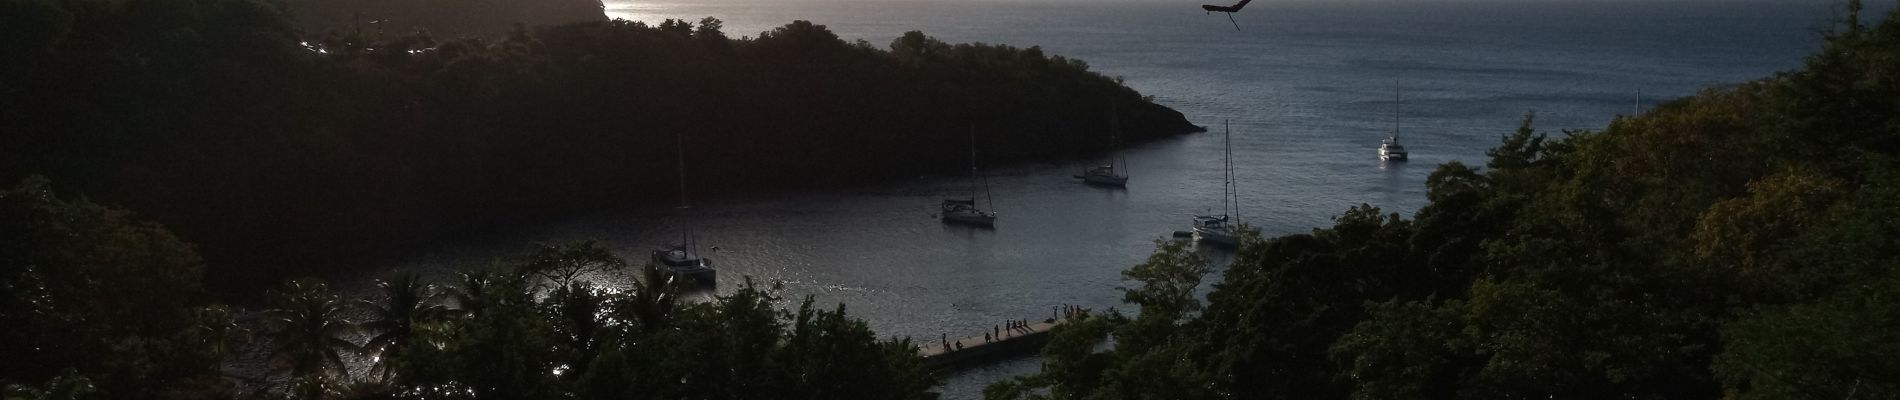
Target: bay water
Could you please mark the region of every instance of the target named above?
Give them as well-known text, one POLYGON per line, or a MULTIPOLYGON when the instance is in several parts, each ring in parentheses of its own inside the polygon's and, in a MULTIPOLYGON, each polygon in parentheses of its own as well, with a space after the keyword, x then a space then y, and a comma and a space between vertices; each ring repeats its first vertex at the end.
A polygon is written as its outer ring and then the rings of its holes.
MULTIPOLYGON (((1484 152, 1534 111, 1536 128, 1560 137, 1566 129, 1600 129, 1612 119, 1708 88, 1739 83, 1795 68, 1821 44, 1821 33, 1840 8, 1831 1, 1419 0, 1257 0, 1235 15, 1205 14, 1193 0, 985 0, 949 1, 896 0, 607 0, 608 16, 657 24, 664 19, 720 18, 728 36, 751 36, 798 19, 825 25, 842 37, 884 47, 905 31, 917 30, 950 43, 979 42, 1041 47, 1046 53, 1078 58, 1209 128, 1209 132, 1138 144, 1123 151, 1131 178, 1126 189, 1088 188, 1072 177, 1091 160, 985 167, 997 220, 995 230, 946 226, 934 217, 941 198, 967 195, 971 180, 961 176, 929 176, 846 189, 695 200, 691 218, 703 252, 720 267, 720 293, 731 293, 747 276, 762 286, 781 284, 788 308, 807 295, 826 307, 840 303, 883 336, 906 336, 933 343, 940 335, 976 335, 1010 319, 1043 319, 1062 304, 1101 309, 1120 306, 1120 271, 1140 262, 1174 231, 1188 229, 1192 213, 1217 212, 1221 208, 1223 133, 1230 125, 1242 220, 1269 236, 1307 232, 1359 203, 1409 216, 1425 204, 1423 180, 1441 162, 1485 163, 1484 152), (1413 158, 1407 163, 1382 163, 1375 152, 1380 140, 1394 130, 1394 85, 1403 93, 1396 126, 1413 158)), ((599 240, 633 262, 644 262, 651 248, 680 241, 680 218, 669 208, 631 208, 533 226, 424 252, 399 266, 442 280, 538 241, 599 240)), ((948 399, 980 398, 984 384, 1036 370, 1038 359, 1030 357, 948 375, 943 390, 948 399)), ((367 294, 372 273, 340 280, 347 290, 367 294)), ((1219 263, 1226 253, 1208 251, 1219 263)))

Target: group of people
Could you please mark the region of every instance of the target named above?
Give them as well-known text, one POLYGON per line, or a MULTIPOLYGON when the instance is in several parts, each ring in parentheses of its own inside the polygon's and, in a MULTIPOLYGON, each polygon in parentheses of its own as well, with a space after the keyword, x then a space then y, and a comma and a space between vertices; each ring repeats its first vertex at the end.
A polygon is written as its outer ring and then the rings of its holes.
POLYGON ((1000 340, 1006 336, 1002 335, 1007 331, 1012 337, 1016 334, 1026 334, 1032 332, 1027 320, 1011 320, 1002 325, 994 326, 992 332, 984 334, 986 343, 998 340, 1000 340))
MULTIPOLYGON (((992 332, 984 333, 984 340, 986 344, 1019 334, 1028 334, 1034 332, 1028 320, 1010 320, 1001 325, 993 326, 992 332)), ((1068 319, 1087 312, 1087 309, 1074 305, 1063 305, 1052 308, 1052 318, 1042 322, 1053 323, 1060 319, 1068 319)), ((940 344, 945 352, 955 351, 964 349, 961 341, 955 342, 950 342, 946 332, 940 339, 940 344)))
POLYGON ((1050 321, 1052 323, 1056 320, 1073 318, 1077 315, 1082 314, 1087 312, 1088 310, 1076 305, 1063 305, 1055 308, 1050 321))

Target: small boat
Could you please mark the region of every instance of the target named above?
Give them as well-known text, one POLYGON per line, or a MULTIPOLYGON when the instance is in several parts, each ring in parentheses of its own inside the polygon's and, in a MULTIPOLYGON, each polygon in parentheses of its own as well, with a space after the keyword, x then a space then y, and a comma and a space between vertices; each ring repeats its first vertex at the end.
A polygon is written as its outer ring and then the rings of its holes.
POLYGON ((681 216, 682 241, 678 244, 666 246, 652 251, 651 255, 653 264, 663 272, 678 279, 688 279, 706 288, 716 288, 717 272, 710 259, 699 256, 697 252, 697 239, 692 228, 694 224, 686 218, 686 213, 689 209, 687 198, 685 174, 685 164, 683 150, 683 137, 676 132, 676 150, 678 154, 678 164, 680 204, 678 208, 681 216))
POLYGON ((1231 127, 1227 126, 1224 142, 1224 156, 1223 209, 1220 215, 1194 215, 1192 232, 1196 241, 1223 246, 1237 246, 1239 237, 1237 223, 1239 212, 1238 196, 1232 159, 1231 144, 1231 127))
POLYGON ((1381 161, 1406 161, 1409 155, 1407 151, 1399 142, 1399 89, 1395 83, 1394 122, 1394 129, 1391 135, 1383 140, 1378 151, 1381 161))
POLYGON ((1082 179, 1085 184, 1115 187, 1125 187, 1129 177, 1123 172, 1118 172, 1117 164, 1126 165, 1126 160, 1113 153, 1120 146, 1118 115, 1114 115, 1113 107, 1111 107, 1111 135, 1110 139, 1111 151, 1111 156, 1107 163, 1087 169, 1081 174, 1075 177, 1082 179))
MULTIPOLYGON (((954 198, 942 200, 941 209, 941 219, 944 223, 970 225, 988 228, 993 228, 997 215, 994 211, 983 211, 977 207, 974 186, 971 195, 966 198, 954 198)), ((989 198, 989 189, 986 178, 980 175, 976 162, 974 127, 972 127, 970 135, 971 151, 971 179, 974 183, 981 180, 985 197, 989 198)), ((994 207, 992 198, 989 206, 994 207)))

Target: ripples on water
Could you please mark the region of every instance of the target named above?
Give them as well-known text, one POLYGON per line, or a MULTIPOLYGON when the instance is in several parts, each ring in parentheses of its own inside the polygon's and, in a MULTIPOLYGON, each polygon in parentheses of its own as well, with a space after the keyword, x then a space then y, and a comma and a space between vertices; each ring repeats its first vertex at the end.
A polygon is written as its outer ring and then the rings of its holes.
MULTIPOLYGON (((1231 120, 1244 218, 1270 235, 1306 232, 1355 204, 1366 203, 1409 215, 1423 205, 1423 180, 1437 164, 1453 160, 1482 165, 1483 153, 1533 109, 1541 129, 1597 128, 1634 108, 1634 90, 1641 87, 1647 104, 1796 67, 1803 55, 1815 49, 1830 9, 1828 0, 1769 2, 1582 2, 1548 1, 1260 2, 1235 16, 1242 30, 1184 0, 1163 2, 891 1, 644 2, 608 0, 610 15, 640 20, 721 18, 731 36, 750 36, 799 18, 826 25, 848 40, 862 38, 881 46, 905 31, 919 30, 949 42, 1006 43, 1082 59, 1213 130, 1200 134, 1145 144, 1126 150, 1132 178, 1126 191, 1084 187, 1070 178, 1082 164, 1023 165, 989 170, 999 218, 995 231, 944 226, 933 217, 939 199, 968 185, 961 177, 930 177, 868 186, 852 191, 721 199, 699 203, 695 211, 700 241, 722 268, 720 292, 730 293, 746 274, 763 284, 783 282, 788 305, 808 294, 823 304, 840 303, 883 335, 930 337, 980 332, 1005 319, 1040 318, 1058 304, 1077 304, 1100 309, 1119 306, 1119 272, 1147 257, 1155 241, 1187 227, 1189 213, 1219 209, 1222 120, 1231 120), (1377 141, 1390 130, 1393 81, 1404 85, 1403 135, 1414 161, 1383 166, 1376 158, 1377 141)), ((600 239, 631 260, 644 261, 649 248, 679 239, 667 210, 625 210, 506 233, 498 240, 446 248, 418 257, 406 267, 442 277, 519 249, 528 241, 600 239)), ((1031 358, 952 375, 944 389, 947 398, 978 398, 985 383, 1036 369, 1031 358)), ((356 277, 345 284, 366 294, 368 278, 356 277)))

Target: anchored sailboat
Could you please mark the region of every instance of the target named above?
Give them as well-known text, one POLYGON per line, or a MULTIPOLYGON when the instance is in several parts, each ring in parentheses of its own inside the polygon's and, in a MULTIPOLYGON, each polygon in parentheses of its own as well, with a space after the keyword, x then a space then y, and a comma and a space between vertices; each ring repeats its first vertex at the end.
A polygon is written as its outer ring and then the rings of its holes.
POLYGON ((1238 229, 1239 209, 1237 187, 1233 167, 1231 145, 1231 128, 1228 122, 1223 121, 1226 132, 1223 141, 1224 148, 1223 165, 1224 178, 1223 187, 1223 211, 1218 215, 1195 215, 1193 222, 1193 233, 1196 240, 1218 245, 1233 246, 1238 243, 1238 229))
POLYGON ((970 149, 972 192, 969 198, 953 198, 943 200, 941 207, 941 220, 946 223, 970 225, 984 227, 993 227, 996 217, 996 213, 992 211, 985 211, 977 207, 974 184, 980 181, 983 186, 984 195, 991 208, 995 207, 990 196, 986 177, 982 177, 979 173, 976 162, 976 145, 974 133, 974 126, 972 126, 970 136, 970 149))
POLYGON ((680 204, 678 208, 680 214, 682 241, 676 245, 671 245, 652 251, 652 262, 667 274, 682 278, 687 278, 706 287, 716 287, 716 272, 710 259, 701 257, 697 252, 697 242, 692 223, 686 216, 689 209, 687 198, 683 144, 683 137, 676 132, 676 151, 678 155, 678 165, 680 204))
POLYGON ((1111 155, 1105 164, 1086 169, 1083 174, 1077 176, 1086 184, 1117 187, 1125 187, 1129 177, 1126 174, 1126 161, 1118 152, 1120 145, 1119 115, 1114 113, 1113 107, 1111 107, 1111 135, 1110 139, 1111 155), (1120 163, 1121 168, 1117 170, 1120 163))

